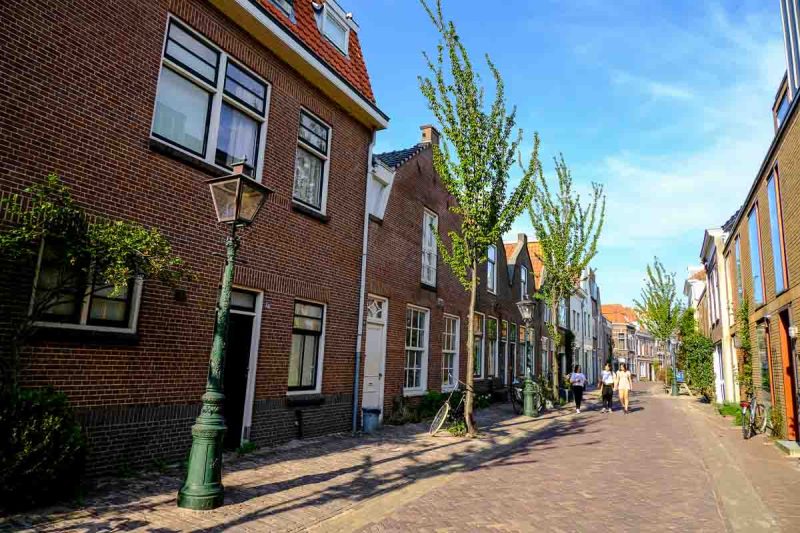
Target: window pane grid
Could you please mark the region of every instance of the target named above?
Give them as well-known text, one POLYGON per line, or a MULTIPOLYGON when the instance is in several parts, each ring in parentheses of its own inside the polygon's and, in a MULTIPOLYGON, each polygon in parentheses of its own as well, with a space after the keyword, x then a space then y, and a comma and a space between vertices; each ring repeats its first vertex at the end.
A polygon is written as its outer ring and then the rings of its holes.
POLYGON ((289 390, 314 390, 317 386, 317 369, 319 357, 320 340, 322 333, 323 307, 315 304, 296 302, 294 309, 292 343, 289 365, 288 386, 289 390))
POLYGON ((422 379, 423 365, 423 359, 425 351, 426 339, 426 314, 424 311, 408 308, 406 318, 406 340, 405 389, 419 389, 423 387, 422 379))
POLYGON ((456 381, 455 372, 455 365, 457 349, 457 342, 458 319, 451 317, 445 317, 442 341, 443 363, 443 368, 442 384, 446 387, 454 386, 456 381))

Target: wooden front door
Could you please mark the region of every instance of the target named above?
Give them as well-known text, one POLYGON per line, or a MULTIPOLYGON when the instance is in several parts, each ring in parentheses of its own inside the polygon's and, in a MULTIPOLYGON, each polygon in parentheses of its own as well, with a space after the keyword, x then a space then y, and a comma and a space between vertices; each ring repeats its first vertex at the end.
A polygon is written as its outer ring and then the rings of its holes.
POLYGON ((787 439, 796 440, 798 436, 797 402, 795 376, 795 367, 791 342, 789 335, 789 312, 785 310, 780 313, 779 318, 779 328, 782 372, 783 379, 784 402, 786 411, 787 431, 787 439))

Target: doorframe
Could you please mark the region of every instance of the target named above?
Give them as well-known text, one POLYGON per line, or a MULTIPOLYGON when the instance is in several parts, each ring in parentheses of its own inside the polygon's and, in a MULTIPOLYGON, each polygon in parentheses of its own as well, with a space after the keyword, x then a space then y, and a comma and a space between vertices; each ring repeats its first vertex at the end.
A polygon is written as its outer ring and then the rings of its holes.
POLYGON ((786 415, 787 439, 796 440, 800 437, 798 414, 797 396, 796 387, 797 371, 794 358, 793 340, 789 335, 789 329, 792 323, 792 318, 789 308, 778 311, 778 321, 782 376, 784 397, 783 402, 786 415))
MULTIPOLYGON (((370 318, 368 313, 365 313, 366 317, 365 319, 368 324, 382 325, 382 355, 380 363, 380 374, 382 375, 380 387, 380 400, 381 412, 378 420, 383 421, 385 397, 386 371, 387 345, 389 314, 389 299, 375 294, 368 294, 367 299, 379 300, 384 302, 383 313, 383 319, 370 318)), ((362 376, 362 394, 361 403, 363 408, 364 395, 366 391, 364 382, 366 377, 365 370, 362 376)), ((365 347, 364 345, 365 357, 364 367, 366 370, 366 358, 368 355, 366 351, 367 335, 365 334, 364 339, 365 347)))
POLYGON ((252 420, 255 390, 255 377, 258 358, 262 313, 263 309, 263 291, 239 285, 234 285, 233 290, 238 289, 256 294, 255 308, 255 312, 249 312, 237 310, 230 310, 230 314, 238 314, 242 315, 253 316, 250 351, 248 363, 248 372, 242 425, 242 429, 240 437, 240 443, 249 440, 252 420))

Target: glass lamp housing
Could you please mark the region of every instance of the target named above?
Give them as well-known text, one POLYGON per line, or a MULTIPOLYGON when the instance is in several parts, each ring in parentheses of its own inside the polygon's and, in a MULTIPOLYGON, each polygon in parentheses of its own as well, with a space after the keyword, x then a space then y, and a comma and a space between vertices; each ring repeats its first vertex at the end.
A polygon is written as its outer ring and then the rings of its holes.
POLYGON ((526 298, 516 303, 520 312, 522 318, 525 323, 530 322, 533 318, 534 305, 535 305, 534 301, 526 298))
POLYGON ((272 190, 250 178, 242 173, 242 165, 235 165, 233 174, 213 179, 208 181, 213 202, 218 221, 225 224, 248 225, 252 222, 272 190))

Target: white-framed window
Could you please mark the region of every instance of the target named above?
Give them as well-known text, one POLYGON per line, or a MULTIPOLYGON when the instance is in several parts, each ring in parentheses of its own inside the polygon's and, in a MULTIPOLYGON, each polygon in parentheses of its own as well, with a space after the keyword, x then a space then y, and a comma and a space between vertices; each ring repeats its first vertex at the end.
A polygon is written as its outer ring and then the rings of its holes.
POLYGON ((442 390, 451 390, 457 386, 458 380, 459 357, 460 335, 460 320, 458 316, 448 315, 444 315, 444 320, 442 336, 442 390))
POLYGON ((113 288, 103 283, 93 275, 90 265, 67 265, 64 260, 65 252, 58 243, 47 243, 43 241, 40 246, 29 309, 29 314, 39 326, 127 333, 135 333, 141 297, 142 278, 132 278, 127 287, 115 295, 113 288))
POLYGON ((522 265, 520 267, 520 298, 524 300, 528 298, 528 270, 526 266, 522 265))
POLYGON ((322 18, 322 34, 342 53, 348 56, 349 42, 349 29, 348 25, 330 6, 326 5, 322 18))
POLYGON ((293 191, 293 200, 312 209, 321 213, 325 213, 326 207, 327 189, 331 140, 331 127, 306 110, 301 110, 299 122, 295 172, 293 191))
POLYGON ((474 364, 473 373, 475 377, 483 378, 484 374, 484 367, 483 363, 484 359, 484 344, 485 322, 484 315, 476 312, 474 316, 474 352, 473 350, 474 364))
POLYGON ((487 370, 486 375, 491 376, 497 376, 498 358, 498 323, 497 319, 493 317, 489 317, 487 323, 487 345, 489 349, 489 356, 487 359, 487 370))
POLYGON ((405 367, 404 393, 423 393, 426 388, 426 382, 428 351, 429 317, 429 310, 408 305, 406 312, 405 367))
POLYGON ((496 293, 496 282, 497 274, 496 270, 497 256, 497 249, 495 245, 489 245, 487 252, 487 290, 492 293, 496 293))
POLYGON ((519 375, 519 370, 517 367, 517 363, 516 359, 517 355, 517 325, 513 322, 509 324, 508 351, 508 360, 511 367, 511 376, 513 381, 514 377, 519 375))
POLYGON ((564 298, 559 302, 559 306, 558 310, 559 314, 558 319, 558 325, 565 327, 567 327, 566 320, 567 322, 567 311, 566 302, 564 298))
POLYGON ((215 45, 173 17, 169 17, 166 33, 151 130, 151 136, 177 150, 215 166, 230 170, 235 163, 245 161, 245 174, 259 181, 262 173, 270 92, 270 85, 245 67, 234 60, 215 45))
POLYGON ((291 349, 289 362, 288 385, 289 392, 319 392, 321 388, 322 361, 324 348, 325 305, 303 301, 295 301, 294 308, 291 349))
POLYGON ((423 215, 422 250, 422 261, 421 282, 434 288, 436 286, 437 258, 438 253, 437 249, 436 232, 438 232, 438 215, 429 210, 425 209, 423 215))
POLYGON ((519 375, 527 375, 528 365, 528 331, 524 326, 520 325, 519 330, 518 360, 517 366, 519 375))

